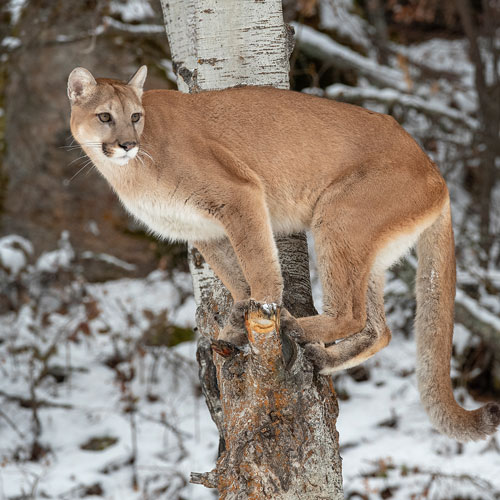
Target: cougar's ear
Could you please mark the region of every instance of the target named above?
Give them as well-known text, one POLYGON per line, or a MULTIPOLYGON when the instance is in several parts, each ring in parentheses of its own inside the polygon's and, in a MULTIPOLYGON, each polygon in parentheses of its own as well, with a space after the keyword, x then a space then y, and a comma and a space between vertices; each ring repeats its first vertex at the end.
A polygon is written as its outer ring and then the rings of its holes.
POLYGON ((127 84, 135 89, 140 98, 142 96, 143 88, 147 75, 147 66, 143 64, 130 79, 127 84))
POLYGON ((68 80, 68 86, 67 91, 71 104, 74 104, 83 100, 89 97, 95 89, 97 82, 89 71, 81 67, 76 67, 70 74, 68 80))

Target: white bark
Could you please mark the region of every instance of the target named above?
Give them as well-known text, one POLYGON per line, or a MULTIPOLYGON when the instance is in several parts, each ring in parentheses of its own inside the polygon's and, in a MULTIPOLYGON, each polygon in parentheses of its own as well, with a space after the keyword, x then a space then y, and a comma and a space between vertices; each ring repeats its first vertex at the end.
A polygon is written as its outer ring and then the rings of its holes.
MULTIPOLYGON (((173 60, 188 70, 190 75, 194 75, 196 90, 212 90, 244 85, 269 85, 281 88, 289 88, 288 73, 289 69, 287 45, 287 34, 282 15, 281 2, 276 0, 268 1, 241 0, 237 1, 221 0, 189 0, 175 1, 161 0, 173 60)), ((179 72, 183 81, 179 83, 179 89, 186 92, 186 78, 179 72)))
POLYGON ((189 0, 175 1, 161 0, 161 4, 165 23, 165 27, 169 41, 174 69, 178 76, 177 82, 179 90, 183 92, 189 92, 189 87, 187 83, 179 72, 179 68, 186 68, 192 73, 196 68, 196 41, 195 28, 196 24, 195 20, 196 0, 189 0))

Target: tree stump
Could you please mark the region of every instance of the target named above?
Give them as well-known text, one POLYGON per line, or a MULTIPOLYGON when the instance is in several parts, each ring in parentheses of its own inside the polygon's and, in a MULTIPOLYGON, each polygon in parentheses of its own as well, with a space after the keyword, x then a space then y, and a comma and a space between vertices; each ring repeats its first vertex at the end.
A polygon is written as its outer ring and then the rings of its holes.
POLYGON ((338 437, 335 426, 338 409, 330 379, 318 376, 295 342, 279 332, 280 309, 273 304, 262 304, 251 301, 245 315, 245 324, 248 336, 248 344, 241 348, 225 342, 213 341, 213 347, 221 405, 225 450, 221 453, 215 469, 209 473, 192 475, 192 482, 219 489, 221 500, 245 499, 342 499, 342 483, 338 473, 342 465, 337 445, 338 437))

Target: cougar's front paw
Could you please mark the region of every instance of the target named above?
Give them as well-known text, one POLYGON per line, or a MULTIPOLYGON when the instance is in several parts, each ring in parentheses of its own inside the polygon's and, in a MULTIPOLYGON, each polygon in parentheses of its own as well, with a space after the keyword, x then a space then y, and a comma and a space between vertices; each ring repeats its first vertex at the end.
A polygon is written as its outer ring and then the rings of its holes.
POLYGON ((324 343, 320 342, 316 342, 314 343, 309 343, 304 346, 304 354, 311 362, 319 372, 320 374, 324 375, 328 375, 334 371, 334 364, 324 343))
POLYGON ((238 345, 242 345, 248 342, 247 332, 245 326, 245 311, 248 309, 249 301, 240 301, 234 303, 229 319, 219 335, 219 340, 226 341, 238 345))
POLYGON ((282 333, 287 335, 294 340, 299 344, 305 344, 307 341, 305 337, 305 333, 299 324, 296 318, 289 313, 285 308, 282 307, 280 317, 280 328, 282 333))

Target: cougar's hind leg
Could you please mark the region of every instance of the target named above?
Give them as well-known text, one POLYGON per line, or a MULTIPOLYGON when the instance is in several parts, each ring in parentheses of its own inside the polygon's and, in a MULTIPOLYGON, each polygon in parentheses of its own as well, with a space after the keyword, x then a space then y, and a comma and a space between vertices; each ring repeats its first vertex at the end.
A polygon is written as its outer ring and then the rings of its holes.
POLYGON ((384 289, 384 279, 383 274, 371 273, 366 298, 366 325, 361 331, 346 338, 333 345, 327 347, 319 343, 312 343, 305 346, 306 354, 314 363, 323 375, 329 374, 342 369, 350 368, 359 364, 373 355, 388 344, 392 335, 386 324, 383 293, 384 289))
POLYGON ((372 233, 374 228, 369 225, 360 212, 357 201, 351 194, 351 198, 345 194, 333 191, 324 194, 316 206, 311 227, 315 245, 319 274, 323 290, 323 315, 299 318, 298 322, 304 331, 304 342, 319 342, 330 343, 361 331, 366 323, 366 293, 373 255, 372 233))
POLYGON ((315 209, 312 229, 318 256, 318 263, 324 294, 324 315, 306 318, 298 321, 304 331, 305 340, 317 345, 308 346, 308 352, 322 371, 326 373, 356 365, 372 355, 388 343, 391 334, 385 323, 383 297, 383 273, 415 240, 415 232, 425 221, 427 207, 424 194, 429 187, 428 176, 420 175, 417 167, 410 172, 404 168, 388 171, 383 162, 368 169, 356 171, 348 180, 333 186, 323 194, 315 209), (396 187, 404 192, 405 196, 394 196, 396 187), (344 339, 333 346, 323 346, 340 339, 344 339))

